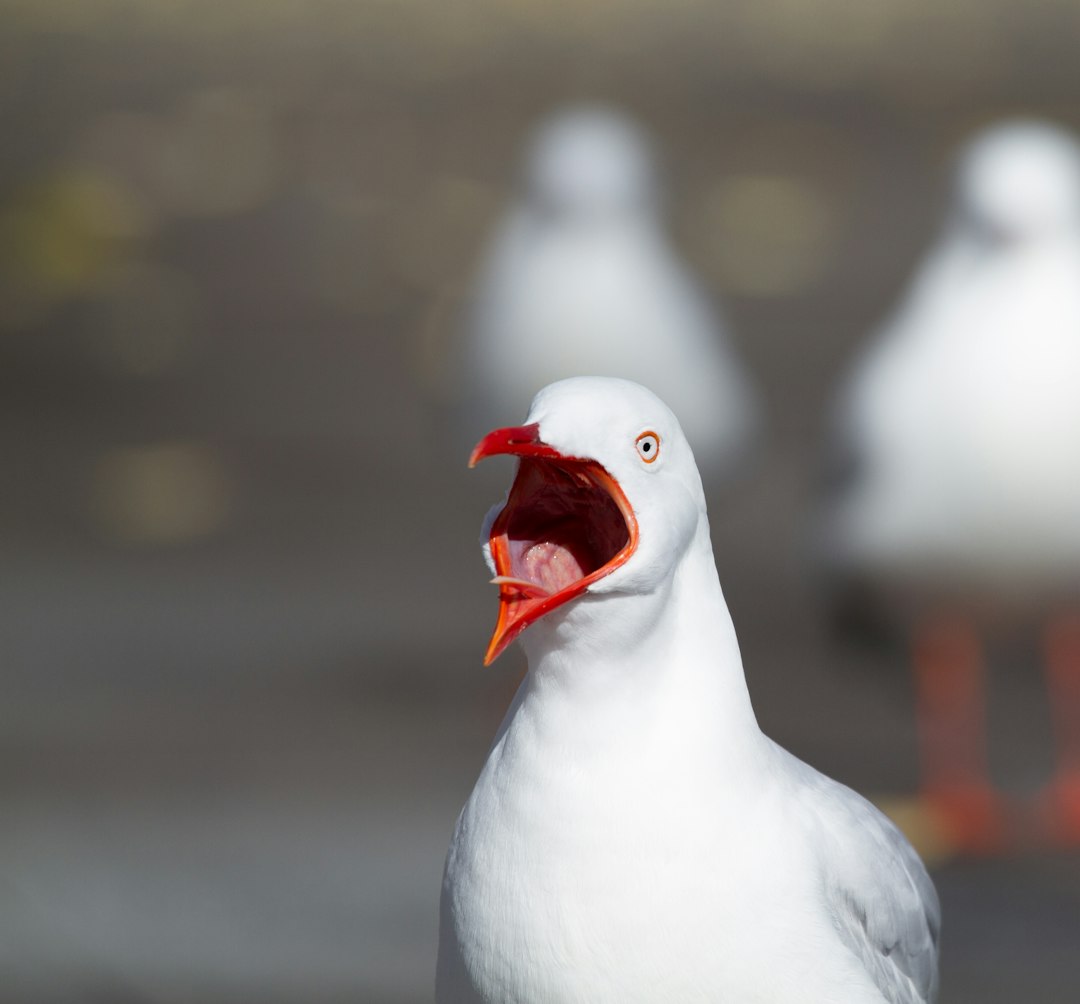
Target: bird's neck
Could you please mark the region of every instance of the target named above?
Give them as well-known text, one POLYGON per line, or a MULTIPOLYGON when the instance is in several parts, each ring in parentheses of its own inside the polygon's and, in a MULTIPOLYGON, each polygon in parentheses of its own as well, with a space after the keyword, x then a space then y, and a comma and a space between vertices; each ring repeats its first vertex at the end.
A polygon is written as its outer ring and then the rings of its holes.
POLYGON ((651 736, 695 747, 695 755, 713 752, 734 764, 762 738, 749 699, 736 635, 719 583, 706 527, 703 536, 680 562, 673 577, 655 591, 589 595, 565 613, 533 626, 525 638, 530 670, 503 729, 523 710, 532 723, 550 731, 560 744, 632 742, 651 736))

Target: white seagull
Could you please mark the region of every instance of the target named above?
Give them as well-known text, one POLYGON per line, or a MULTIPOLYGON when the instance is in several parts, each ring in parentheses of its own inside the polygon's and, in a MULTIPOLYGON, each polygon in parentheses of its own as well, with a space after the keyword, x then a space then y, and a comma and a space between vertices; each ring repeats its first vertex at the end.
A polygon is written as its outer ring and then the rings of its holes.
POLYGON ((436 998, 439 1004, 658 1002, 928 1002, 938 987, 939 900, 921 861, 899 831, 864 798, 801 762, 761 733, 748 696, 738 644, 717 576, 702 485, 691 449, 671 411, 652 392, 622 379, 578 377, 559 382, 538 393, 524 426, 495 430, 477 444, 470 463, 501 453, 519 457, 513 487, 485 522, 485 549, 501 594, 498 623, 487 654, 488 663, 520 634, 529 667, 455 828, 443 877, 436 998))
MULTIPOLYGON (((938 807, 958 846, 995 851, 1010 840, 1007 814, 986 773, 981 649, 972 612, 1019 608, 1042 613, 1080 598, 1080 146, 1074 137, 1045 123, 1019 122, 998 125, 975 138, 959 160, 954 205, 940 240, 896 313, 859 361, 841 398, 834 446, 844 472, 832 489, 824 533, 827 559, 840 581, 868 584, 911 621, 923 760, 923 792, 938 807)), ((1054 619, 1045 630, 1046 662, 1059 743, 1059 770, 1051 791, 1053 826, 1062 838, 1080 842, 1080 625, 1074 617, 1054 619)))
POLYGON ((715 310, 673 250, 663 227, 660 188, 649 144, 638 128, 624 116, 597 107, 575 107, 549 120, 535 136, 527 152, 523 195, 510 209, 497 232, 480 275, 462 363, 471 435, 477 436, 554 380, 582 373, 617 376, 648 382, 665 398, 678 401, 685 428, 707 476, 725 477, 744 458, 758 424, 758 401, 715 310))

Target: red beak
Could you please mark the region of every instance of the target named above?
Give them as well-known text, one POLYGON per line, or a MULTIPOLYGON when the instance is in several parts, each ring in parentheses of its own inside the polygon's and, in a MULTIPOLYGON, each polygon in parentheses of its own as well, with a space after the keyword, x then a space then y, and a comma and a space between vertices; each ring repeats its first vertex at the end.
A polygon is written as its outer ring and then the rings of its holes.
POLYGON ((489 456, 508 454, 521 458, 505 507, 495 519, 490 532, 490 545, 497 573, 494 581, 500 588, 498 620, 484 659, 487 666, 530 624, 584 592, 593 583, 620 567, 635 552, 639 528, 631 506, 615 479, 597 461, 564 455, 541 439, 538 423, 525 426, 497 429, 481 439, 470 456, 470 467, 489 456))
POLYGON ((546 444, 539 438, 539 423, 534 423, 525 426, 496 429, 482 438, 474 448, 470 456, 468 466, 473 468, 482 460, 492 456, 509 454, 520 456, 534 456, 556 458, 562 456, 559 452, 546 444))

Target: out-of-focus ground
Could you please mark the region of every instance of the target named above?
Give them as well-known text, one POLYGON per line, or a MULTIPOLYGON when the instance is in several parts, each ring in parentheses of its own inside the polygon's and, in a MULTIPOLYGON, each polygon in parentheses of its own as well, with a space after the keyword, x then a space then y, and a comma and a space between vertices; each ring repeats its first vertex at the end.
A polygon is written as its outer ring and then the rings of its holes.
MULTIPOLYGON (((476 259, 513 183, 518 147, 537 118, 569 98, 607 98, 641 118, 660 144, 672 184, 671 217, 677 245, 724 304, 768 411, 768 437, 743 482, 711 498, 717 561, 741 639, 752 696, 766 731, 820 768, 872 795, 906 793, 916 784, 914 732, 902 648, 837 646, 825 630, 806 546, 826 404, 856 345, 889 307, 934 233, 950 149, 972 129, 1004 113, 1034 112, 1080 126, 1075 56, 1080 10, 1073 4, 787 3, 495 3, 107 2, 0 4, 0 447, 3 451, 0 720, 0 1000, 16 1002, 421 1001, 431 998, 440 870, 451 828, 522 665, 516 650, 485 671, 479 661, 495 609, 475 542, 480 518, 510 476, 508 463, 465 470, 466 434, 453 431, 455 389, 447 380, 476 259)), ((1066 853, 935 865, 945 916, 943 1002, 1075 1002, 1080 987, 1080 858, 1066 853)), ((1022 640, 995 648, 991 716, 993 769, 1006 788, 1028 795, 1046 778, 1052 757, 1035 651, 1022 640)))

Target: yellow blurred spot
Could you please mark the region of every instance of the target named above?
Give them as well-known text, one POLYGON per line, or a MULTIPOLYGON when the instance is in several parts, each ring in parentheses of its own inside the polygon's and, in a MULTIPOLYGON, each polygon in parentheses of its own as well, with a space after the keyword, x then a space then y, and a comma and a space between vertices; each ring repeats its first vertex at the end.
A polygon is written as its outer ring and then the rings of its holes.
POLYGON ((892 796, 873 799, 875 805, 892 820, 904 834, 928 867, 933 867, 955 856, 957 850, 940 818, 925 801, 915 797, 892 796))
POLYGON ((833 211, 825 195, 800 178, 778 175, 746 175, 727 178, 707 194, 701 226, 707 228, 704 250, 726 291, 757 296, 775 296, 796 293, 813 285, 827 268, 834 254, 836 230, 833 211))
POLYGON ((142 234, 145 222, 136 200, 109 179, 89 171, 64 170, 29 186, 0 211, 0 262, 7 277, 4 287, 16 300, 5 304, 3 315, 7 325, 39 312, 50 304, 93 288, 122 256, 124 243, 142 234))
POLYGON ((147 446, 115 449, 102 456, 93 471, 90 496, 90 512, 97 526, 109 538, 129 544, 162 545, 183 543, 208 535, 221 527, 228 517, 232 498, 230 481, 221 462, 208 446, 194 442, 172 441, 147 446))

